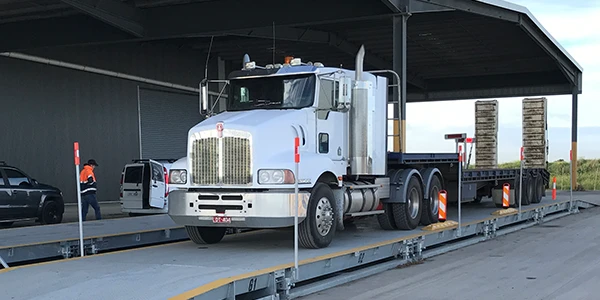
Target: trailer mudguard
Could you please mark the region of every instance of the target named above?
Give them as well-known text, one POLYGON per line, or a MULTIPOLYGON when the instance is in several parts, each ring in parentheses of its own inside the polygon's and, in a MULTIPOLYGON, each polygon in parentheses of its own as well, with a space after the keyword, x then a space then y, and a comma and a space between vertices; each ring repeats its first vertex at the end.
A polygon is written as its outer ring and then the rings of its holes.
POLYGON ((407 194, 407 182, 412 176, 416 176, 421 184, 423 186, 423 178, 418 170, 414 169, 402 169, 400 170, 394 170, 390 172, 390 195, 389 199, 382 199, 382 203, 406 203, 405 195, 407 194))

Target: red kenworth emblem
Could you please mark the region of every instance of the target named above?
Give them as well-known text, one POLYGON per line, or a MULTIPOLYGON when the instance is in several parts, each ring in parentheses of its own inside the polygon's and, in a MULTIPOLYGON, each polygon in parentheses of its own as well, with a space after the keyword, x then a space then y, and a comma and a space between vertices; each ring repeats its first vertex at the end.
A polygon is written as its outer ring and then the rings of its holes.
POLYGON ((218 122, 216 125, 217 133, 219 138, 221 138, 223 133, 223 124, 222 122, 218 122))

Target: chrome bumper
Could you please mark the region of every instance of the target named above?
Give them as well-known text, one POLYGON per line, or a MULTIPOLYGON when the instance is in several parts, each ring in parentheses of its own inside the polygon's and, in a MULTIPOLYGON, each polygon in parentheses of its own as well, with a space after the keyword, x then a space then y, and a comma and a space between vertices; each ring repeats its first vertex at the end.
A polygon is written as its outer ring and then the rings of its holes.
MULTIPOLYGON (((232 192, 218 193, 190 192, 182 190, 170 192, 168 214, 177 225, 198 226, 207 226, 241 228, 273 228, 294 226, 294 219, 296 198, 294 193, 269 192, 259 193, 236 193, 232 192), (226 222, 214 222, 214 217, 225 217, 226 222)), ((298 200, 298 221, 301 222, 305 217, 310 193, 300 192, 298 200)))

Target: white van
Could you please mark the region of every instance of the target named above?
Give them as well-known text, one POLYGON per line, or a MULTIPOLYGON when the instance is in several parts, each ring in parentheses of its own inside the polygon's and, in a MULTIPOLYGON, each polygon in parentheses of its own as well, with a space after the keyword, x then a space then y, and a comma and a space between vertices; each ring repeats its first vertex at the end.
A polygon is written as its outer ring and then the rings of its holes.
POLYGON ((169 185, 168 175, 171 167, 176 160, 174 159, 136 159, 124 167, 121 175, 120 200, 122 212, 127 213, 131 216, 142 214, 155 214, 168 213, 168 195, 171 189, 169 185))

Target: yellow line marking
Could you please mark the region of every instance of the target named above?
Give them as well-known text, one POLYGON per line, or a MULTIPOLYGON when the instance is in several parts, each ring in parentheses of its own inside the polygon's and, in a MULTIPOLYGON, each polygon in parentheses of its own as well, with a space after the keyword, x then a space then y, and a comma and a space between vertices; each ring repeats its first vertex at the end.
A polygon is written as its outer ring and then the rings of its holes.
POLYGON ((137 250, 141 250, 157 248, 166 246, 177 245, 191 242, 188 240, 185 241, 156 245, 140 248, 128 249, 110 252, 97 254, 87 255, 83 257, 80 256, 68 259, 62 259, 45 262, 38 263, 19 266, 14 267, 10 267, 7 269, 1 269, 0 274, 5 273, 16 270, 21 269, 40 266, 45 265, 57 263, 64 262, 74 261, 84 259, 104 256, 114 254, 119 254, 133 251, 137 250))

